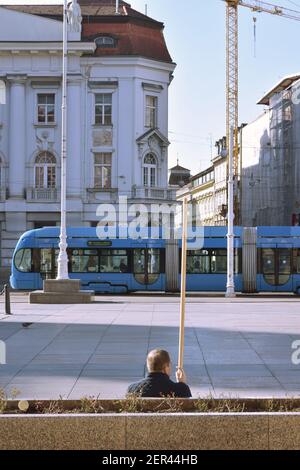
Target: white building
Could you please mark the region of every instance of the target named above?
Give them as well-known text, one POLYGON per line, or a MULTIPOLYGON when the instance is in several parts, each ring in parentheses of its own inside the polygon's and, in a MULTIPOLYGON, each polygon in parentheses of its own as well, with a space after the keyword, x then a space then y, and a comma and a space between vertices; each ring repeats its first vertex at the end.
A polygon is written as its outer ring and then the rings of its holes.
MULTIPOLYGON (((119 196, 128 196, 128 203, 173 202, 175 194, 168 186, 168 90, 175 67, 165 44, 162 24, 132 9, 127 3, 119 1, 119 14, 115 14, 115 2, 110 0, 79 0, 82 15, 74 16, 69 28, 68 93, 68 131, 67 196, 68 224, 74 226, 88 226, 97 224, 96 209, 100 203, 117 203, 119 196)), ((0 7, 0 79, 6 83, 6 105, 0 105, 0 244, 2 269, 9 266, 13 249, 20 234, 29 229, 47 225, 60 225, 61 89, 62 67, 62 6, 30 6, 0 7)))

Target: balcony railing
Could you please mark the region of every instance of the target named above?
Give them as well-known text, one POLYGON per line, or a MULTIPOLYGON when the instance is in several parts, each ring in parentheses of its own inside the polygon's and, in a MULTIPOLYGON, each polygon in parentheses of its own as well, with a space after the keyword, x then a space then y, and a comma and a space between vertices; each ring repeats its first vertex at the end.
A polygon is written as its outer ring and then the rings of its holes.
POLYGON ((85 202, 90 203, 107 203, 105 202, 111 203, 116 202, 116 201, 118 190, 117 188, 87 188, 86 191, 86 198, 85 202))
POLYGON ((57 202, 59 198, 59 190, 56 188, 27 188, 26 195, 26 197, 27 201, 34 202, 57 202))
POLYGON ((140 187, 134 187, 133 190, 133 198, 142 199, 151 199, 168 200, 168 201, 172 200, 176 200, 176 189, 170 188, 149 187, 145 187, 144 186, 140 187))

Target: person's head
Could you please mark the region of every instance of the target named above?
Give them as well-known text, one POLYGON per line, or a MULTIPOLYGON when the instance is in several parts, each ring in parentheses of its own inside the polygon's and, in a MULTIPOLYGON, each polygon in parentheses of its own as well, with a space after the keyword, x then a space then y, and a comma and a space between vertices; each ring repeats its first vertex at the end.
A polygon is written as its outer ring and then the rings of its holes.
POLYGON ((147 366, 149 373, 153 373, 158 372, 164 373, 170 376, 171 374, 171 360, 168 352, 164 350, 155 349, 155 350, 150 351, 147 357, 147 366))

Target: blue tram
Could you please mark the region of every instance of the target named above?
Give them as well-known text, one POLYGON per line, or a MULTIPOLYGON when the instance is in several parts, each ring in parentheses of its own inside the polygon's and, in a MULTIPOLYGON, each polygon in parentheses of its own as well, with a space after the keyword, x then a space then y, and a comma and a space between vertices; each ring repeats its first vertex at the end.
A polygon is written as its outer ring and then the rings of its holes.
MULTIPOLYGON (((166 240, 162 237, 153 239, 144 237, 137 239, 98 239, 95 228, 70 228, 67 232, 69 271, 70 278, 79 278, 83 289, 93 290, 98 293, 123 293, 146 290, 151 291, 178 291, 180 284, 180 272, 181 240, 166 240)), ((249 293, 260 292, 292 292, 300 294, 300 227, 265 227, 249 228, 235 227, 235 261, 235 285, 237 291, 249 293)), ((42 289, 43 279, 56 278, 59 235, 59 227, 46 227, 25 232, 18 242, 13 255, 10 283, 14 289, 27 290, 42 289)), ((226 290, 227 253, 227 227, 204 227, 201 245, 190 243, 187 255, 187 291, 206 291, 221 292, 226 290)))

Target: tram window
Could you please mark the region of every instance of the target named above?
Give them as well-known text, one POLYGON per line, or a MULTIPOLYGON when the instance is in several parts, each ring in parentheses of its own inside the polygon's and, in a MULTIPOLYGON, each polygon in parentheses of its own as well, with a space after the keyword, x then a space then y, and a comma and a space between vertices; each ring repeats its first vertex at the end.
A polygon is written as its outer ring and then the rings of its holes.
POLYGON ((51 248, 47 249, 49 248, 45 249, 41 249, 40 265, 40 269, 41 273, 47 273, 51 272, 52 268, 52 250, 51 248))
POLYGON ((291 261, 290 250, 288 249, 280 249, 279 252, 279 274, 290 274, 291 270, 291 261))
POLYGON ((71 256, 72 272, 75 273, 79 273, 98 272, 98 250, 92 250, 74 249, 71 256))
POLYGON ((291 274, 291 254, 289 249, 282 249, 278 250, 278 283, 279 285, 283 285, 288 282, 289 279, 291 274))
POLYGON ((32 254, 31 249, 21 249, 16 253, 15 258, 15 266, 19 271, 24 272, 31 272, 32 266, 32 254))
POLYGON ((241 251, 239 249, 235 249, 234 266, 235 274, 241 273, 242 272, 242 268, 241 263, 242 265, 241 251))
POLYGON ((214 274, 223 274, 227 272, 227 251, 222 249, 218 249, 216 250, 212 250, 211 255, 211 272, 214 274))
POLYGON ((160 250, 158 249, 149 249, 148 252, 148 273, 151 274, 159 274, 160 272, 160 250))
POLYGON ((32 257, 31 268, 31 272, 39 273, 40 271, 40 251, 38 248, 34 248, 33 250, 32 248, 32 257))
POLYGON ((193 251, 188 251, 187 254, 187 273, 190 274, 206 274, 210 273, 210 261, 209 252, 206 250, 197 250, 193 251))
POLYGON ((274 274, 275 272, 275 253, 273 249, 262 249, 262 270, 263 274, 274 274))
MULTIPOLYGON (((58 270, 58 263, 59 249, 55 249, 54 252, 54 261, 55 275, 56 277, 58 270)), ((68 253, 68 262, 69 260, 69 251, 68 253)))
POLYGON ((298 274, 300 274, 300 251, 299 249, 295 249, 297 250, 294 250, 294 260, 295 272, 298 274))
POLYGON ((143 249, 138 249, 134 250, 134 273, 139 274, 144 274, 145 272, 145 250, 143 249))
POLYGON ((100 271, 108 273, 128 273, 128 255, 127 250, 102 250, 100 258, 100 271))

